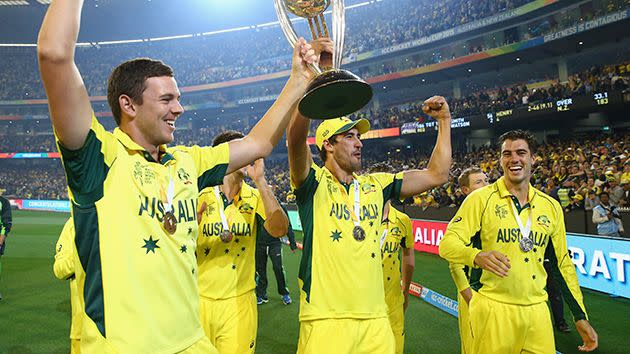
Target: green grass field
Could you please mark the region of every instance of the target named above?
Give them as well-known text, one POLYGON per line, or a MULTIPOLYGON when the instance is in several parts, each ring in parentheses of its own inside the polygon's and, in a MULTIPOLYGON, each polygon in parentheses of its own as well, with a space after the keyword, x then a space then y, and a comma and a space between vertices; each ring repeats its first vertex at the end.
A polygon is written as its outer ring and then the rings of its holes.
MULTIPOLYGON (((0 353, 68 353, 70 314, 69 292, 67 284, 53 277, 52 266, 55 243, 68 214, 16 211, 14 215, 14 227, 2 260, 3 268, 0 283, 0 291, 4 297, 0 304, 0 353)), ((460 350, 456 318, 449 315, 416 298, 412 298, 407 313, 406 353, 456 353, 460 350)), ((259 307, 259 323, 257 352, 273 354, 295 353, 298 335, 298 302, 288 306, 282 304, 276 290, 272 272, 270 268, 270 302, 259 307)), ((585 301, 592 323, 600 337, 600 353, 627 353, 628 317, 630 313, 630 301, 584 290, 585 301)), ((454 299, 456 294, 446 263, 437 256, 417 253, 414 281, 454 299)), ((299 250, 294 255, 286 248, 284 260, 288 281, 294 300, 298 300, 297 279, 297 270, 299 262, 299 250)), ((557 348, 561 353, 576 353, 580 338, 574 328, 570 334, 556 334, 557 348)))

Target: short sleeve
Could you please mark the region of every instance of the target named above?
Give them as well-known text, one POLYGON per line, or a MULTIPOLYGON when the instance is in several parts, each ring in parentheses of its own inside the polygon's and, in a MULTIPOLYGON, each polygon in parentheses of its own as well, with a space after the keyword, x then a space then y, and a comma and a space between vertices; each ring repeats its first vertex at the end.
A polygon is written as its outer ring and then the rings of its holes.
POLYGON ((76 204, 82 205, 94 203, 103 197, 103 185, 110 167, 116 157, 118 149, 118 140, 99 123, 95 116, 93 116, 90 130, 82 147, 76 150, 72 150, 66 149, 57 139, 57 144, 62 159, 63 165, 67 178, 68 185, 71 192, 70 196, 76 204))
POLYGON ((178 146, 173 149, 185 151, 192 156, 197 172, 198 189, 200 190, 209 187, 222 184, 229 164, 229 143, 224 143, 214 147, 201 147, 196 145, 188 147, 184 146, 178 146))

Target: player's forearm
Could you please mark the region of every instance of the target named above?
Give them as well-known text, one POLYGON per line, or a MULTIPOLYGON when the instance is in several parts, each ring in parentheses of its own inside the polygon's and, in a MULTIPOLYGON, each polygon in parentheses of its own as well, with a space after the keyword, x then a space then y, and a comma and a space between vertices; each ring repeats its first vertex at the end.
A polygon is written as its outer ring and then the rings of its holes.
POLYGON ((569 307, 576 322, 584 319, 588 320, 588 317, 584 303, 575 268, 566 248, 563 249, 561 242, 558 242, 559 246, 555 250, 555 255, 558 261, 554 263, 552 270, 552 275, 558 282, 565 301, 569 307))
POLYGON ((463 264, 457 264, 449 263, 449 269, 452 277, 456 286, 458 293, 470 287, 469 282, 463 269, 463 264))
POLYGON ((449 172, 452 162, 451 130, 451 119, 438 120, 438 134, 437 141, 426 169, 435 177, 435 184, 438 185, 448 182, 449 172))
POLYGON ((258 152, 256 158, 261 158, 270 155, 272 151, 284 133, 290 121, 294 110, 306 87, 306 83, 302 80, 290 78, 284 87, 278 98, 267 112, 253 128, 247 136, 249 140, 254 141, 253 147, 258 152))
POLYGON ((413 249, 403 249, 402 265, 401 272, 401 276, 403 293, 408 293, 412 278, 415 267, 415 258, 413 253, 413 249))
POLYGON ((80 25, 80 19, 83 0, 59 0, 51 2, 44 19, 38 36, 37 51, 40 63, 48 61, 52 62, 71 61, 74 59, 74 51, 78 36, 80 25))
POLYGON ((307 140, 310 124, 310 120, 302 116, 296 107, 293 113, 292 119, 287 129, 287 137, 288 153, 290 172, 292 182, 297 188, 308 174, 312 160, 307 142, 307 140))
POLYGON ((268 233, 274 237, 281 237, 287 234, 288 226, 288 218, 282 209, 267 183, 265 179, 261 179, 255 182, 256 186, 261 196, 261 197, 267 218, 265 221, 264 226, 268 233))
POLYGON ((459 238, 457 235, 447 230, 447 231, 440 243, 439 248, 439 255, 450 263, 463 264, 471 267, 475 267, 474 259, 481 250, 466 246, 459 238))

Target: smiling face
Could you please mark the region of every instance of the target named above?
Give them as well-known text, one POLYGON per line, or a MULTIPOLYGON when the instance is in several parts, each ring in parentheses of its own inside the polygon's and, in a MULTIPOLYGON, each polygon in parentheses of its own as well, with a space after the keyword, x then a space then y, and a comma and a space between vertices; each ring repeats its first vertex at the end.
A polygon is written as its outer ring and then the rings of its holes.
POLYGON ((515 185, 523 183, 528 183, 532 173, 532 167, 534 163, 534 157, 526 141, 522 139, 510 140, 509 139, 504 141, 501 147, 501 165, 506 180, 510 182, 510 184, 515 185))
POLYGON ((360 139, 360 135, 357 129, 353 128, 343 133, 338 134, 330 138, 336 141, 333 145, 329 141, 325 141, 324 148, 331 154, 333 159, 336 161, 337 165, 345 171, 350 173, 358 171, 361 169, 361 152, 363 144, 360 139))
POLYGON ((175 122, 180 115, 185 111, 179 101, 180 97, 180 93, 174 77, 162 76, 160 77, 153 77, 146 79, 146 88, 142 94, 142 104, 135 104, 136 108, 136 115, 132 120, 147 143, 156 146, 172 142, 174 138, 173 134, 175 130, 175 122))

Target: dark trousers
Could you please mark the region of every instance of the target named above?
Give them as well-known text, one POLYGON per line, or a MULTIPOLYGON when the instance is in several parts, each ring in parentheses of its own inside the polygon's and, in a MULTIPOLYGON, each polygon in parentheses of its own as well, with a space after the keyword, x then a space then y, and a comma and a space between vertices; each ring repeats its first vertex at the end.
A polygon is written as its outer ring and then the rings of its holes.
POLYGON ((277 283, 278 291, 280 295, 288 295, 289 291, 286 285, 286 281, 282 263, 282 244, 278 243, 267 246, 258 244, 256 248, 255 258, 256 268, 256 295, 260 297, 266 297, 268 283, 266 269, 267 271, 267 256, 271 259, 272 264, 277 283))

